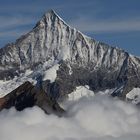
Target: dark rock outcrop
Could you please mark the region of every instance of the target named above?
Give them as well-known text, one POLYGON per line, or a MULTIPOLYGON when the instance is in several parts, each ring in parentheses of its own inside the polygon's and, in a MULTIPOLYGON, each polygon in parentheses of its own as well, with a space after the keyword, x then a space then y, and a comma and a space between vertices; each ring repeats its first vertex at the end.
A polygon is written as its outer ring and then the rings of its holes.
POLYGON ((2 98, 0 98, 0 110, 4 109, 8 109, 14 106, 18 111, 22 111, 24 109, 28 107, 39 106, 46 114, 50 114, 53 113, 59 116, 60 116, 65 112, 59 105, 55 100, 50 99, 47 95, 42 89, 38 89, 29 82, 28 81, 26 82, 17 88, 7 95, 2 98))

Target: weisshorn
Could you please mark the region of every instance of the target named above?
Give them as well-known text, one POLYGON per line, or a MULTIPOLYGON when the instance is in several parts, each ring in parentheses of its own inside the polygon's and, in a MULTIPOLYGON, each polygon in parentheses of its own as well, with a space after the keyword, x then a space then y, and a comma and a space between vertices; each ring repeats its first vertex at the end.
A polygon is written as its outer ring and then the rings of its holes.
POLYGON ((94 93, 108 89, 111 89, 109 94, 113 96, 117 96, 125 101, 127 93, 136 88, 140 87, 140 58, 133 56, 127 52, 123 50, 116 47, 112 47, 104 43, 95 40, 85 35, 76 29, 71 27, 64 22, 52 9, 46 13, 31 31, 17 39, 15 43, 9 44, 4 47, 0 49, 0 92, 1 96, 4 96, 22 84, 26 81, 30 81, 39 88, 43 89, 47 93, 51 99, 56 100, 61 99, 68 96, 68 94, 73 93, 76 88, 82 86, 87 87, 92 91, 94 91, 94 93))

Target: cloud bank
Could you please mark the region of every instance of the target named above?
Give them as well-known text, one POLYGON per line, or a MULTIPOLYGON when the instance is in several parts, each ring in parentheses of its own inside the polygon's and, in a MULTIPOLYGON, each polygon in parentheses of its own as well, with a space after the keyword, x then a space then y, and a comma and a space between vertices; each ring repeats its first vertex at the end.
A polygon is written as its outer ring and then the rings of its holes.
POLYGON ((18 112, 13 108, 9 110, 3 110, 0 114, 0 140, 59 140, 133 140, 139 140, 140 136, 140 114, 139 110, 132 105, 123 102, 116 99, 112 99, 103 95, 99 95, 101 96, 90 97, 90 99, 86 97, 82 98, 77 101, 70 101, 65 103, 65 107, 67 108, 68 112, 66 117, 59 118, 53 115, 46 115, 40 108, 36 107, 26 109, 22 112, 18 112))

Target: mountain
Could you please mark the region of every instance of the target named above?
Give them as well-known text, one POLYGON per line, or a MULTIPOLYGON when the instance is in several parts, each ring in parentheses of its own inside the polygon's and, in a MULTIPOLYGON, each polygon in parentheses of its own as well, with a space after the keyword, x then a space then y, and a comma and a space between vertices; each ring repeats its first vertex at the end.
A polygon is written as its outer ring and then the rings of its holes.
POLYGON ((4 108, 8 109, 12 107, 13 106, 19 111, 21 111, 26 108, 29 107, 38 106, 47 114, 53 113, 59 116, 60 116, 66 112, 59 106, 59 104, 55 101, 50 99, 44 91, 39 89, 31 84, 29 81, 27 81, 14 90, 13 91, 2 98, 0 98, 0 110, 4 109, 4 108))
POLYGON ((15 43, 11 43, 0 49, 0 89, 1 95, 4 96, 9 92, 16 88, 21 84, 27 80, 33 82, 37 87, 41 88, 52 98, 56 100, 65 97, 69 94, 73 92, 78 86, 89 86, 89 89, 95 92, 102 91, 108 89, 112 89, 111 96, 117 96, 125 101, 126 97, 126 94, 136 87, 140 87, 140 58, 136 57, 121 49, 106 44, 95 40, 85 35, 76 29, 71 27, 64 22, 52 9, 46 13, 31 31, 17 39, 15 43))

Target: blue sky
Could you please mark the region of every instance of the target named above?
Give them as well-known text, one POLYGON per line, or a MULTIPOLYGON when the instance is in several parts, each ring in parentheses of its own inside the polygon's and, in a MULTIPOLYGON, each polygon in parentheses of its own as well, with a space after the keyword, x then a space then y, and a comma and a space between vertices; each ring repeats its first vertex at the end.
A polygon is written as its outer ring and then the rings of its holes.
POLYGON ((115 46, 122 48, 135 55, 140 56, 140 0, 23 0, 0 0, 0 47, 2 47, 6 44, 14 41, 23 34, 28 32, 34 27, 36 23, 42 16, 42 15, 50 9, 54 9, 67 23, 73 27, 75 27, 87 35, 91 36, 95 39, 109 44, 115 46))

